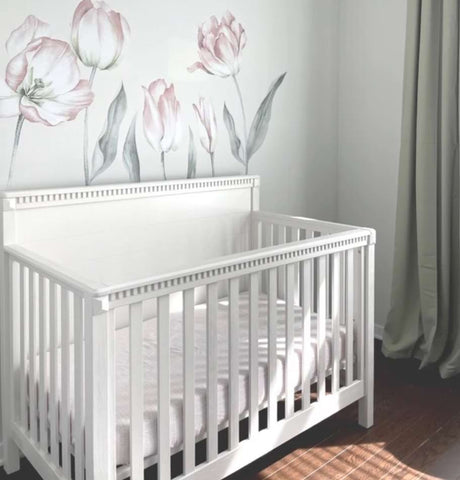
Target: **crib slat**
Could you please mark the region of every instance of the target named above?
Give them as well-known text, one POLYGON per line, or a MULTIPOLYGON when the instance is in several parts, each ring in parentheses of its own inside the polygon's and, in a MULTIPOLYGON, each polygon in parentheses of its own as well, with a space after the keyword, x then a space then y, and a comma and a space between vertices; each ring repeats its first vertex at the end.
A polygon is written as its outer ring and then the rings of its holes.
MULTIPOLYGON (((299 267, 299 305, 303 307, 304 301, 303 299, 304 295, 304 288, 303 281, 304 283, 303 266, 303 262, 300 262, 299 267)), ((307 239, 307 231, 304 229, 300 229, 299 232, 299 241, 302 241, 307 239)))
POLYGON ((312 260, 301 261, 300 269, 301 271, 301 277, 302 314, 303 318, 302 329, 302 408, 306 410, 310 405, 311 386, 310 371, 311 325, 312 301, 311 297, 312 269, 312 260))
POLYGON ((79 295, 74 295, 73 301, 74 305, 74 363, 75 375, 74 379, 75 415, 72 433, 74 440, 75 480, 83 480, 84 476, 84 421, 85 413, 84 409, 85 405, 84 376, 84 346, 83 341, 84 337, 83 312, 83 300, 79 295))
POLYGON ((250 275, 249 306, 249 333, 250 339, 249 362, 249 382, 250 390, 249 413, 249 439, 258 433, 259 427, 258 398, 258 364, 259 360, 258 349, 259 324, 258 311, 258 305, 259 289, 258 274, 254 273, 250 275))
POLYGON ((28 286, 28 281, 26 269, 23 265, 20 265, 20 287, 19 291, 20 295, 20 328, 22 333, 20 337, 20 390, 20 414, 21 426, 27 431, 28 427, 27 408, 27 373, 28 351, 28 333, 29 327, 28 323, 29 313, 28 286))
POLYGON ((354 251, 349 249, 346 253, 346 296, 346 345, 345 349, 346 363, 346 384, 347 386, 351 384, 353 380, 353 327, 354 305, 354 251))
MULTIPOLYGON (((278 267, 278 295, 280 299, 285 299, 285 265, 278 267)), ((286 243, 286 228, 282 225, 277 225, 277 232, 276 245, 282 245, 286 243)))
POLYGON ((62 453, 62 467, 65 475, 70 477, 71 468, 70 455, 71 450, 70 427, 70 382, 71 378, 70 363, 70 330, 71 314, 70 293, 63 286, 61 289, 61 378, 61 401, 60 426, 62 453))
POLYGON ((194 289, 188 289, 183 292, 183 305, 184 317, 183 322, 184 354, 183 358, 184 394, 184 473, 187 474, 194 470, 195 464, 195 354, 194 349, 195 345, 194 312, 194 289))
POLYGON ((331 389, 332 393, 336 393, 340 386, 340 323, 339 325, 340 317, 340 299, 341 295, 340 282, 341 277, 340 262, 340 253, 335 253, 332 257, 332 274, 331 283, 332 287, 331 310, 332 334, 332 374, 331 389))
POLYGON ((262 236, 262 247, 268 247, 273 245, 273 225, 269 223, 263 223, 262 236))
POLYGON ((47 297, 47 279, 40 274, 39 279, 39 350, 40 354, 39 359, 39 416, 40 438, 40 447, 44 452, 48 453, 48 429, 46 389, 47 369, 47 352, 48 330, 48 309, 49 307, 47 297))
POLYGON ((218 368, 217 361, 218 357, 217 346, 217 309, 218 305, 217 294, 217 283, 212 283, 207 286, 207 401, 207 460, 212 462, 217 456, 218 451, 217 422, 217 382, 218 368))
MULTIPOLYGON (((262 247, 269 247, 273 245, 273 225, 270 223, 265 223, 265 221, 262 225, 262 247)), ((263 291, 268 292, 268 280, 269 270, 264 270, 262 273, 262 287, 263 291)))
POLYGON ((29 270, 29 343, 29 362, 30 366, 29 371, 29 406, 30 424, 31 436, 34 441, 38 441, 37 414, 37 389, 36 372, 37 350, 37 330, 36 326, 37 320, 38 295, 36 281, 36 275, 33 270, 29 270))
POLYGON ((130 333, 130 345, 129 349, 130 355, 130 454, 131 476, 131 480, 142 480, 144 477, 144 457, 143 434, 144 404, 143 371, 143 306, 142 301, 129 305, 130 333))
POLYGON ((229 430, 229 447, 231 450, 237 447, 239 440, 239 278, 232 278, 229 282, 229 403, 230 407, 229 430))
POLYGON ((325 396, 325 381, 326 359, 326 256, 318 257, 317 274, 317 356, 317 388, 318 402, 325 396))
POLYGON ((51 456, 52 460, 55 465, 59 465, 59 452, 58 419, 58 321, 57 286, 54 282, 50 282, 49 288, 50 298, 50 358, 50 390, 49 399, 50 433, 51 456))
POLYGON ((169 480, 171 471, 170 462, 170 362, 170 356, 169 295, 158 297, 158 322, 157 326, 158 360, 158 417, 157 421, 158 427, 157 435, 158 453, 158 476, 159 480, 169 480))
POLYGON ((269 374, 268 391, 268 428, 274 426, 277 420, 277 393, 275 388, 277 372, 276 366, 277 358, 277 272, 277 268, 270 268, 268 277, 269 281, 268 286, 268 370, 269 374))
POLYGON ((294 283, 295 267, 293 263, 286 266, 286 351, 285 378, 285 417, 288 418, 294 413, 294 390, 295 386, 293 376, 294 352, 294 283))

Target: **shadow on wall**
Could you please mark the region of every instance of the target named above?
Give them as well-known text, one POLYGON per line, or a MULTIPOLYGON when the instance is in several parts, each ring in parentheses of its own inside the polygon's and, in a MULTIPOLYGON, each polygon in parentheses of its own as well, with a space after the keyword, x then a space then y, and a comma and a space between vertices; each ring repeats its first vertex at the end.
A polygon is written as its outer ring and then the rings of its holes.
MULTIPOLYGON (((14 186, 15 159, 20 153, 21 133, 25 123, 39 123, 51 127, 74 120, 81 114, 84 121, 82 144, 82 165, 86 185, 90 184, 121 156, 131 182, 141 182, 141 164, 136 141, 137 114, 133 117, 126 138, 120 139, 120 126, 127 113, 128 100, 123 84, 108 108, 103 128, 91 154, 88 135, 91 109, 97 90, 92 87, 98 71, 114 69, 129 52, 129 38, 137 32, 131 32, 128 19, 102 1, 82 0, 75 9, 70 33, 70 44, 62 40, 49 37, 49 25, 30 14, 19 27, 12 31, 6 43, 9 60, 6 69, 5 81, 0 90, 0 117, 17 119, 6 187, 14 186), (83 79, 80 72, 81 65, 89 69, 88 79, 83 79), (119 140, 123 141, 122 151, 118 152, 119 140)), ((187 69, 191 73, 199 69, 208 74, 233 81, 239 101, 243 123, 237 131, 234 119, 225 103, 223 109, 223 119, 228 132, 230 149, 234 158, 243 165, 247 175, 251 158, 263 144, 268 131, 274 97, 286 74, 278 77, 261 103, 249 128, 238 76, 242 53, 246 45, 246 31, 228 11, 220 21, 213 15, 198 28, 198 61, 187 69)), ((163 171, 163 179, 167 179, 166 159, 168 152, 177 150, 182 139, 183 123, 180 103, 176 97, 174 85, 161 78, 143 87, 144 97, 142 120, 145 139, 158 155, 163 171)), ((213 176, 215 176, 214 159, 217 135, 216 113, 211 98, 200 98, 193 106, 201 145, 209 157, 213 176)), ((196 150, 193 132, 189 125, 189 148, 187 162, 187 179, 196 177, 196 150)), ((103 119, 96 119, 99 125, 103 119)))

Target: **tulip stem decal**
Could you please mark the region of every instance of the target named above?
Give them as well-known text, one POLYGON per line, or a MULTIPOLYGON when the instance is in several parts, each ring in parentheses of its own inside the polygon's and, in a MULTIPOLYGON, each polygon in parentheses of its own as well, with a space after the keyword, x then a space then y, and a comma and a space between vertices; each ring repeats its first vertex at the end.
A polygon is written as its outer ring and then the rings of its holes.
POLYGON ((247 122, 244 104, 243 98, 240 86, 238 81, 236 75, 232 76, 236 88, 241 108, 243 121, 243 138, 244 140, 242 148, 243 158, 244 163, 246 166, 246 174, 248 174, 248 165, 246 148, 247 142, 247 135, 248 137, 247 128, 247 122))
POLYGON ((214 160, 214 153, 210 153, 211 166, 212 172, 212 177, 215 177, 215 173, 214 160))
POLYGON ((9 186, 11 182, 13 176, 16 156, 20 139, 22 128, 24 121, 24 115, 20 114, 17 121, 15 132, 14 141, 11 159, 8 179, 7 186, 9 186))
MULTIPOLYGON (((84 167, 84 171, 85 185, 89 185, 90 181, 89 165, 88 152, 88 126, 89 108, 86 107, 84 117, 84 136, 83 145, 84 167)), ((92 88, 97 68, 93 67, 88 81, 89 87, 92 88)))
POLYGON ((165 164, 165 152, 161 152, 160 157, 161 157, 161 161, 163 172, 163 178, 165 181, 167 180, 165 164))

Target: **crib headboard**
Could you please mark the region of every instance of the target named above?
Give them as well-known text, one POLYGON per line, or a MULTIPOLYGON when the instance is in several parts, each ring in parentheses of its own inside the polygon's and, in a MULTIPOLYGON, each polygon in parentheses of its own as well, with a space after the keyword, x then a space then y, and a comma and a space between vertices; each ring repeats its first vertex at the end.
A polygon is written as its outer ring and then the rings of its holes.
MULTIPOLYGON (((106 260, 106 269, 116 269, 119 263, 117 259, 126 252, 138 249, 146 251, 148 256, 155 256, 155 264, 151 272, 160 273, 172 264, 174 268, 192 261, 201 261, 200 255, 217 257, 248 248, 240 242, 249 235, 241 235, 242 231, 248 232, 250 212, 259 208, 259 176, 238 176, 143 183, 25 191, 1 192, 0 196, 2 209, 1 234, 1 245, 20 245, 58 263, 63 259, 66 264, 73 255, 79 263, 101 259, 100 263, 106 260)), ((0 267, 5 263, 1 254, 0 267)))
POLYGON ((159 230, 162 224, 188 223, 192 231, 194 221, 205 218, 213 218, 222 220, 225 216, 243 214, 258 209, 259 195, 259 176, 240 176, 143 183, 22 191, 2 192, 3 234, 4 243, 28 244, 44 240, 70 237, 81 234, 111 231, 114 235, 119 231, 126 235, 127 229, 147 228, 153 225, 159 230))

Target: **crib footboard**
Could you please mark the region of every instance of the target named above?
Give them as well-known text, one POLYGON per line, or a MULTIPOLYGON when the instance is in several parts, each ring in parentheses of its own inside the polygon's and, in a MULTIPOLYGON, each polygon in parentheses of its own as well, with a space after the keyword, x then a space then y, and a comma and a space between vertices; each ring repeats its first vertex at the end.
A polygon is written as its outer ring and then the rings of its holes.
POLYGON ((359 401, 359 423, 367 428, 373 424, 373 358, 374 232, 261 212, 253 214, 251 237, 253 250, 191 269, 133 284, 92 291, 58 276, 10 249, 7 258, 10 288, 7 350, 2 359, 7 359, 11 374, 2 377, 2 390, 9 389, 8 435, 46 479, 113 480, 120 478, 143 479, 146 466, 159 479, 218 479, 229 475, 354 402, 359 401), (117 316, 128 317, 128 442, 127 460, 120 461, 116 387, 117 341, 117 316), (154 399, 148 398, 146 355, 154 356, 156 362, 154 399), (179 397, 172 395, 172 380, 175 376, 173 355, 180 355, 182 382, 179 397), (197 355, 199 315, 203 315, 206 361, 202 364, 197 355), (172 318, 180 318, 181 353, 175 353, 177 339, 171 330, 172 318), (179 440, 170 425, 176 411, 182 412, 178 421, 179 440), (196 408, 204 409, 202 425, 197 425, 196 408), (154 341, 146 346, 146 330, 151 328, 154 341), (222 347, 222 327, 225 331, 225 356, 222 347), (197 373, 201 364, 205 380, 197 373), (148 435, 156 437, 147 443, 148 435))

